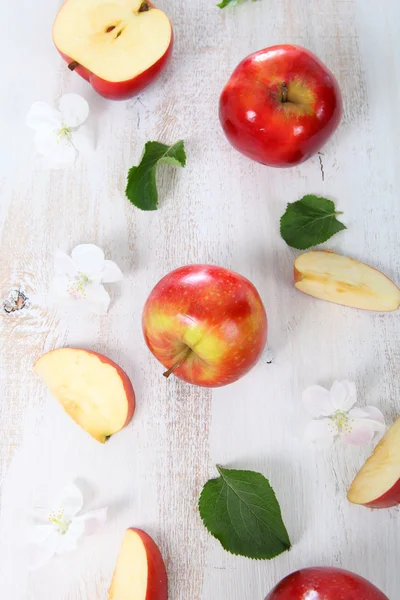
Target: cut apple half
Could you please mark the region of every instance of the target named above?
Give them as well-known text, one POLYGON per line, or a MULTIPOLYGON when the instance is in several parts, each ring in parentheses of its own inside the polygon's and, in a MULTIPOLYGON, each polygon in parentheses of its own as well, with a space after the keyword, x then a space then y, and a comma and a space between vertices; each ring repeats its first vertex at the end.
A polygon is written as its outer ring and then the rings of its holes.
POLYGON ((139 0, 66 0, 59 12, 53 25, 53 37, 55 45, 62 54, 71 58, 71 68, 83 67, 96 76, 110 83, 121 82, 134 79, 151 68, 168 52, 172 39, 172 30, 170 21, 164 12, 153 7, 150 2, 139 0))
POLYGON ((366 462, 357 475, 352 483, 347 496, 350 502, 373 508, 385 508, 394 506, 400 503, 400 418, 398 418, 385 435, 376 447, 372 455, 366 462))
POLYGON ((379 271, 365 264, 344 256, 328 251, 313 251, 299 255, 296 259, 294 266, 294 272, 295 288, 313 297, 338 304, 361 309, 383 312, 397 310, 400 305, 400 291, 399 287, 379 271))
POLYGON ((36 363, 33 368, 72 419, 91 435, 96 440, 103 443, 113 434, 119 431, 128 424, 133 415, 135 407, 135 394, 130 380, 126 374, 119 366, 104 355, 82 349, 62 348, 44 354, 36 363))
POLYGON ((151 537, 144 531, 132 528, 127 530, 124 537, 109 591, 109 600, 168 600, 168 586, 166 569, 159 549, 151 537))

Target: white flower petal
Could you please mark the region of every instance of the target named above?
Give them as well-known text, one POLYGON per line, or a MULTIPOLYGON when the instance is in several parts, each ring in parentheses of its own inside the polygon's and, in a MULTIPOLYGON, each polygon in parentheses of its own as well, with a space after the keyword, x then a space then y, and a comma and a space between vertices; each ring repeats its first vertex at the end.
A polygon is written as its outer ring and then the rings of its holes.
POLYGON ((70 282, 70 278, 66 275, 56 275, 53 279, 50 286, 50 293, 53 299, 56 300, 60 299, 68 301, 72 301, 73 299, 71 295, 69 294, 67 290, 70 282))
POLYGON ((59 137, 55 132, 40 131, 35 134, 35 145, 38 153, 45 157, 48 165, 51 167, 62 167, 74 163, 76 156, 76 151, 73 145, 69 142, 67 138, 63 136, 59 137))
POLYGON ((334 381, 330 391, 331 397, 331 402, 334 406, 334 410, 338 410, 346 412, 350 410, 353 407, 357 400, 357 392, 356 388, 355 383, 347 380, 341 381, 334 381))
POLYGON ((67 275, 70 279, 76 276, 78 271, 74 262, 71 257, 67 254, 57 249, 54 256, 54 265, 55 271, 57 275, 67 275))
POLYGON ((92 535, 98 532, 104 525, 106 521, 108 508, 106 507, 100 509, 88 512, 82 515, 83 516, 76 517, 75 521, 83 522, 85 536, 86 535, 92 535))
POLYGON ((382 424, 386 427, 385 419, 383 414, 382 413, 377 407, 369 405, 370 406, 367 406, 363 409, 366 414, 367 412, 368 418, 369 418, 374 421, 378 422, 382 424))
POLYGON ((79 128, 80 129, 75 131, 71 131, 71 140, 74 146, 77 150, 83 154, 88 154, 94 150, 94 145, 92 133, 90 129, 85 125, 84 125, 79 128))
POLYGON ((91 280, 93 276, 100 275, 104 267, 104 253, 102 249, 93 244, 81 244, 74 248, 71 254, 72 259, 80 272, 85 273, 91 280))
POLYGON ((86 298, 85 302, 89 304, 92 310, 98 314, 106 314, 111 300, 109 294, 101 284, 96 284, 92 283, 86 287, 86 298))
POLYGON ((73 519, 72 523, 69 526, 67 531, 64 535, 60 535, 61 540, 58 546, 57 550, 57 554, 63 554, 75 550, 84 535, 84 526, 83 522, 77 519, 73 519))
POLYGON ((343 435, 343 442, 350 445, 359 446, 370 443, 372 441, 374 434, 374 428, 372 424, 373 422, 367 419, 354 419, 349 423, 351 427, 351 432, 347 434, 343 435))
POLYGON ((102 275, 101 281, 104 283, 112 283, 117 282, 123 279, 123 274, 115 262, 109 260, 105 260, 102 275))
POLYGON ((61 127, 62 121, 61 113, 44 102, 34 102, 30 108, 26 116, 26 124, 30 127, 38 131, 52 131, 57 130, 61 127))
POLYGON ((65 125, 69 127, 78 127, 87 119, 89 112, 89 106, 86 100, 78 94, 69 93, 62 96, 59 103, 59 109, 62 116, 62 120, 65 125))
MULTIPOLYGON (((38 524, 31 527, 29 533, 29 537, 30 541, 34 544, 42 544, 51 536, 54 531, 54 527, 49 523, 45 524, 38 524)), ((47 518, 49 513, 51 511, 47 511, 47 518)))
POLYGON ((306 428, 305 433, 305 437, 306 441, 319 443, 327 446, 331 445, 338 432, 336 424, 329 419, 321 419, 319 420, 313 420, 309 422, 306 428))
POLYGON ((304 390, 302 394, 302 400, 305 408, 309 414, 315 418, 332 415, 334 411, 333 407, 331 403, 329 391, 321 386, 313 385, 304 390))
POLYGON ((64 517, 67 521, 72 519, 82 508, 83 504, 83 497, 82 493, 78 487, 74 484, 70 484, 65 487, 61 492, 59 501, 61 506, 65 509, 64 517))
POLYGON ((354 407, 348 412, 348 416, 352 418, 359 418, 357 419, 369 418, 369 413, 364 409, 356 407, 354 407))
POLYGON ((57 553, 60 542, 60 540, 62 537, 57 531, 53 530, 53 532, 49 538, 41 545, 36 548, 33 554, 33 558, 31 563, 29 567, 32 571, 40 568, 50 561, 51 558, 57 553))

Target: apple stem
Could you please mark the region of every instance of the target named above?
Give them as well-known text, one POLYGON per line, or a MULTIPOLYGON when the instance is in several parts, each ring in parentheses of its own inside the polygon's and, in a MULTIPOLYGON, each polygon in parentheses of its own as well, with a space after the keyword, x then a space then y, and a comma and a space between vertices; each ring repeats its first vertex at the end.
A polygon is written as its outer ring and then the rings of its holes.
POLYGON ((185 351, 183 355, 166 371, 163 374, 164 377, 168 378, 181 364, 184 360, 186 360, 192 351, 192 349, 188 346, 185 351))
POLYGON ((74 61, 68 64, 68 68, 72 71, 73 71, 79 66, 81 65, 76 61, 74 61))
POLYGON ((281 100, 284 104, 285 103, 288 101, 288 88, 286 82, 283 82, 281 86, 281 100))
POLYGON ((144 0, 140 6, 138 12, 146 12, 150 10, 150 8, 146 0, 144 0))

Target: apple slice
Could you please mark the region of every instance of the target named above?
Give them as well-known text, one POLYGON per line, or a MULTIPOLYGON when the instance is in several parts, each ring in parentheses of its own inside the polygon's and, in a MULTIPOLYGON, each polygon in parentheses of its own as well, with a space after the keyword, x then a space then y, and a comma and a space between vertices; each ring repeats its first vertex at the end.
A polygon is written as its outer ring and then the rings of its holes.
POLYGON ((109 600, 168 600, 168 586, 166 569, 159 549, 151 537, 142 530, 132 528, 127 530, 124 537, 109 591, 109 600))
POLYGON ((53 39, 56 47, 68 64, 69 68, 88 80, 100 95, 113 99, 123 99, 138 93, 160 73, 166 64, 172 50, 173 36, 171 24, 165 13, 157 9, 148 0, 66 0, 57 15, 53 27, 53 39))
POLYGON ((400 416, 386 433, 375 449, 372 455, 366 462, 357 475, 352 483, 347 496, 349 501, 355 504, 359 504, 371 508, 385 508, 394 506, 400 503, 400 416))
POLYGON ((350 258, 328 251, 312 251, 301 255, 296 258, 294 266, 294 273, 295 287, 299 290, 316 298, 342 305, 361 309, 384 312, 397 310, 400 305, 400 289, 386 276, 374 268, 350 258))
POLYGON ((82 349, 62 348, 46 353, 33 365, 36 372, 72 419, 90 434, 96 440, 103 443, 113 434, 119 431, 129 423, 135 410, 135 394, 130 380, 125 372, 116 364, 104 355, 82 349))

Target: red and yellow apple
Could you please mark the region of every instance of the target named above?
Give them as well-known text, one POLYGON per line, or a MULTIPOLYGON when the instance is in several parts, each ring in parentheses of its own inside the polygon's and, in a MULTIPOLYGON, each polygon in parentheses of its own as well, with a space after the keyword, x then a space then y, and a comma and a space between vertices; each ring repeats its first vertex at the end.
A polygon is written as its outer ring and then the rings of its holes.
POLYGON ((394 506, 400 504, 400 416, 386 433, 375 449, 372 455, 366 462, 358 473, 351 485, 347 497, 350 502, 372 508, 385 508, 394 506))
POLYGON ((62 348, 45 353, 34 365, 34 370, 39 376, 70 417, 96 440, 103 443, 112 435, 126 426, 132 418, 135 408, 135 394, 130 380, 125 372, 115 363, 104 355, 82 349, 62 348))
POLYGON ((108 600, 168 600, 168 586, 166 569, 159 549, 151 537, 142 530, 131 528, 126 531, 121 547, 108 596, 108 600))
POLYGON ((290 167, 303 162, 319 151, 338 126, 342 116, 342 98, 336 79, 326 66, 314 55, 304 48, 292 45, 278 45, 258 51, 245 58, 235 69, 221 94, 219 110, 220 120, 227 139, 240 152, 248 157, 268 166, 279 167, 290 167))
POLYGON ((265 600, 369 600, 390 600, 383 593, 367 580, 351 572, 333 567, 313 567, 299 570, 287 576, 276 585, 267 596, 265 600))
POLYGON ((164 69, 172 52, 173 40, 172 26, 165 13, 157 9, 147 0, 66 0, 56 17, 53 28, 53 40, 56 47, 68 64, 69 68, 87 80, 98 93, 104 97, 115 100, 122 100, 137 94, 151 83, 164 69))
POLYGON ((266 344, 267 328, 267 319, 265 310, 259 295, 253 284, 245 278, 227 269, 211 265, 189 265, 177 269, 168 274, 155 286, 146 302, 143 313, 143 329, 146 342, 151 352, 168 370, 164 375, 168 377, 172 373, 187 382, 201 386, 214 387, 230 384, 244 375, 256 364, 266 344))
POLYGON ((300 255, 296 258, 294 266, 294 275, 295 287, 299 290, 316 298, 342 305, 367 310, 384 312, 397 310, 400 305, 400 289, 387 277, 377 270, 365 264, 330 251, 312 251, 300 255))

